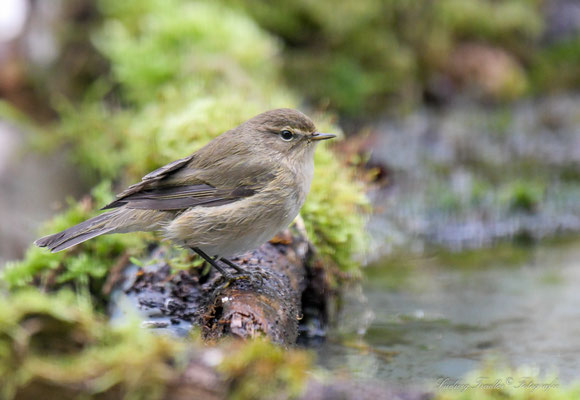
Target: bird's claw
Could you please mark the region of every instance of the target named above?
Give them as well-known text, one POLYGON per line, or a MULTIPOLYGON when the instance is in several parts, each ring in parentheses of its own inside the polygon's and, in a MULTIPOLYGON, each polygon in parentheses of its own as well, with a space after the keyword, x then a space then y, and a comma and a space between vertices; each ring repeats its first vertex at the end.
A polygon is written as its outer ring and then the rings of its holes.
POLYGON ((239 280, 247 280, 253 285, 260 287, 264 284, 264 277, 261 273, 255 272, 247 272, 233 275, 223 275, 224 282, 217 289, 224 289, 228 287, 233 283, 239 280))

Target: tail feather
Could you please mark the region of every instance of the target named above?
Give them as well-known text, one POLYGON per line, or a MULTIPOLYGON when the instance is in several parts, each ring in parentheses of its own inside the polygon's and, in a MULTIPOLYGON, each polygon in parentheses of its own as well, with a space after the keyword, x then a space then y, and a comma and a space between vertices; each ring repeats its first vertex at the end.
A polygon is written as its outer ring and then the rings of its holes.
POLYGON ((76 225, 61 232, 40 238, 33 243, 40 247, 47 247, 52 253, 61 251, 100 235, 109 233, 117 228, 108 224, 108 223, 115 212, 109 212, 95 217, 76 225))

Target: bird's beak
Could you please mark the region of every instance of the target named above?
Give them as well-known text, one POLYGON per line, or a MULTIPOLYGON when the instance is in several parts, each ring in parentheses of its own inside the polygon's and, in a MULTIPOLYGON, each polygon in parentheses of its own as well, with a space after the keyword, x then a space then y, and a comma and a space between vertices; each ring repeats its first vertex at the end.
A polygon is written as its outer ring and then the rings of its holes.
POLYGON ((311 139, 316 141, 323 140, 331 139, 336 137, 336 135, 332 134, 322 133, 316 132, 312 134, 311 139))

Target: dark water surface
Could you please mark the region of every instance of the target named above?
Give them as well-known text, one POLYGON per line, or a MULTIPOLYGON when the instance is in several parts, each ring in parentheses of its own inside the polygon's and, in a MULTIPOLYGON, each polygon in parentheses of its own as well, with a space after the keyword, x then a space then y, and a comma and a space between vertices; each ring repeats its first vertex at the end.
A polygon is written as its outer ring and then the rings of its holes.
POLYGON ((469 372, 482 367, 484 360, 497 359, 503 365, 536 367, 541 374, 556 372, 563 383, 580 377, 580 240, 576 239, 556 244, 544 244, 528 247, 505 245, 496 248, 460 254, 442 254, 394 259, 377 263, 366 270, 366 279, 362 286, 352 288, 347 294, 336 326, 319 350, 319 362, 326 367, 353 377, 412 385, 432 384, 443 377, 460 378, 469 372))

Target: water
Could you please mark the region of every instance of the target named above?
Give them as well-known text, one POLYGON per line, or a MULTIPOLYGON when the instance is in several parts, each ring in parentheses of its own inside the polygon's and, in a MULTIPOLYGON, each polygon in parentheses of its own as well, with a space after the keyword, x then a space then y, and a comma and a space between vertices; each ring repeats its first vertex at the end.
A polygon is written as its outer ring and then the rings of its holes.
POLYGON ((332 370, 352 377, 392 382, 407 386, 428 384, 445 377, 459 379, 469 372, 481 368, 484 360, 497 359, 502 365, 538 367, 540 374, 557 372, 562 383, 579 378, 580 372, 580 239, 563 243, 530 247, 506 246, 457 255, 440 253, 435 256, 392 259, 369 267, 362 287, 353 288, 348 292, 336 326, 319 350, 319 362, 332 370))

